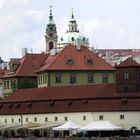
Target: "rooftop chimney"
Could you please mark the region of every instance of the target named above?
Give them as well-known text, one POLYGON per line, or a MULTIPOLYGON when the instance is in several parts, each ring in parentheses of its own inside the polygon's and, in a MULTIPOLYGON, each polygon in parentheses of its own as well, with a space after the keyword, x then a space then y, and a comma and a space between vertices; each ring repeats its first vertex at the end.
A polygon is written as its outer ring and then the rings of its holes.
POLYGON ((28 53, 27 48, 22 48, 22 57, 23 57, 28 53))
POLYGON ((81 46, 80 41, 78 38, 76 41, 76 45, 77 51, 80 51, 81 50, 81 46))

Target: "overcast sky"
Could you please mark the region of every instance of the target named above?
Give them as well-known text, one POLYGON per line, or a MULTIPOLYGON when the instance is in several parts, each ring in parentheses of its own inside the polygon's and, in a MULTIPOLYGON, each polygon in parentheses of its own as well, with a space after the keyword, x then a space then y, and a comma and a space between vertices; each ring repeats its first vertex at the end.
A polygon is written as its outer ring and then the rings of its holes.
POLYGON ((80 32, 89 38, 91 47, 94 43, 95 48, 101 48, 105 49, 108 48, 112 48, 123 49, 121 48, 130 49, 140 49, 140 0, 0 0, 0 57, 7 62, 10 58, 21 57, 21 48, 28 48, 29 52, 33 49, 33 52, 40 52, 45 51, 45 40, 44 38, 46 25, 48 22, 49 10, 49 6, 52 5, 53 11, 54 20, 57 26, 57 30, 59 37, 66 32, 71 15, 71 10, 73 6, 74 10, 74 14, 77 21, 80 32))

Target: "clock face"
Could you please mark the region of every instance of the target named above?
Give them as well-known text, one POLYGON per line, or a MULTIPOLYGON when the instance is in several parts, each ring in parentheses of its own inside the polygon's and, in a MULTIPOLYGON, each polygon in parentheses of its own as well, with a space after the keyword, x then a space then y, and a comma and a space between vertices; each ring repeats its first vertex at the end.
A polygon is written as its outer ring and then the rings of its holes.
POLYGON ((49 36, 52 37, 53 37, 53 33, 49 33, 49 36))

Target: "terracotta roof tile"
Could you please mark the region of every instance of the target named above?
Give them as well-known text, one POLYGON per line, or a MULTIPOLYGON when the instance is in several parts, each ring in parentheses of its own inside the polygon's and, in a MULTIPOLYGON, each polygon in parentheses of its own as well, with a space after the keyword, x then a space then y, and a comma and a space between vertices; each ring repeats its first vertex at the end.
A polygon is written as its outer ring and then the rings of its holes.
POLYGON ((55 55, 56 56, 49 56, 48 59, 43 67, 41 67, 39 71, 52 70, 114 70, 112 66, 104 61, 104 60, 100 58, 86 47, 85 46, 81 46, 81 51, 77 51, 76 46, 68 45, 70 46, 66 46, 60 53, 55 55), (66 61, 67 58, 71 58, 73 62, 72 64, 67 64, 66 61), (85 58, 90 58, 92 60, 92 64, 87 64, 85 58))
POLYGON ((134 60, 132 60, 134 59, 130 57, 128 58, 122 62, 118 65, 117 64, 116 68, 119 67, 140 67, 140 64, 138 63, 134 60))
MULTIPOLYGON (((120 97, 124 97, 127 95, 117 93, 116 90, 116 85, 114 84, 94 84, 90 85, 80 85, 60 87, 54 87, 48 88, 50 87, 39 88, 21 89, 20 89, 16 91, 11 95, 7 97, 2 101, 4 102, 15 102, 30 101, 53 100, 61 100, 78 99, 96 98, 109 98, 120 97)), ((140 96, 140 94, 131 94, 127 93, 128 96, 140 96)))
POLYGON ((122 94, 116 93, 116 85, 114 84, 96 84, 98 85, 94 85, 72 86, 62 87, 44 88, 22 89, 17 91, 8 97, 1 101, 0 106, 0 114, 17 114, 21 113, 25 114, 32 113, 40 113, 71 112, 75 112, 86 111, 84 112, 93 111, 136 111, 140 110, 140 93, 128 93, 122 94))
POLYGON ((7 77, 23 76, 36 76, 36 73, 43 64, 47 58, 48 56, 48 54, 26 54, 25 56, 18 61, 15 61, 17 65, 18 62, 19 66, 15 72, 10 72, 4 76, 4 78, 7 77))

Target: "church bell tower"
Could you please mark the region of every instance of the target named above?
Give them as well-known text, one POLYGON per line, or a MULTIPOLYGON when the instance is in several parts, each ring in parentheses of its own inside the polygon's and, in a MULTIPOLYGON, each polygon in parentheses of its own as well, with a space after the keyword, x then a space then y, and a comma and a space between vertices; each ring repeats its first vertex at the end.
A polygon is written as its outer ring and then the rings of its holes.
POLYGON ((53 49, 56 49, 57 47, 57 42, 58 38, 56 28, 56 26, 53 20, 52 10, 52 6, 50 6, 50 9, 49 22, 46 27, 45 42, 46 40, 46 53, 51 53, 49 52, 53 49))

